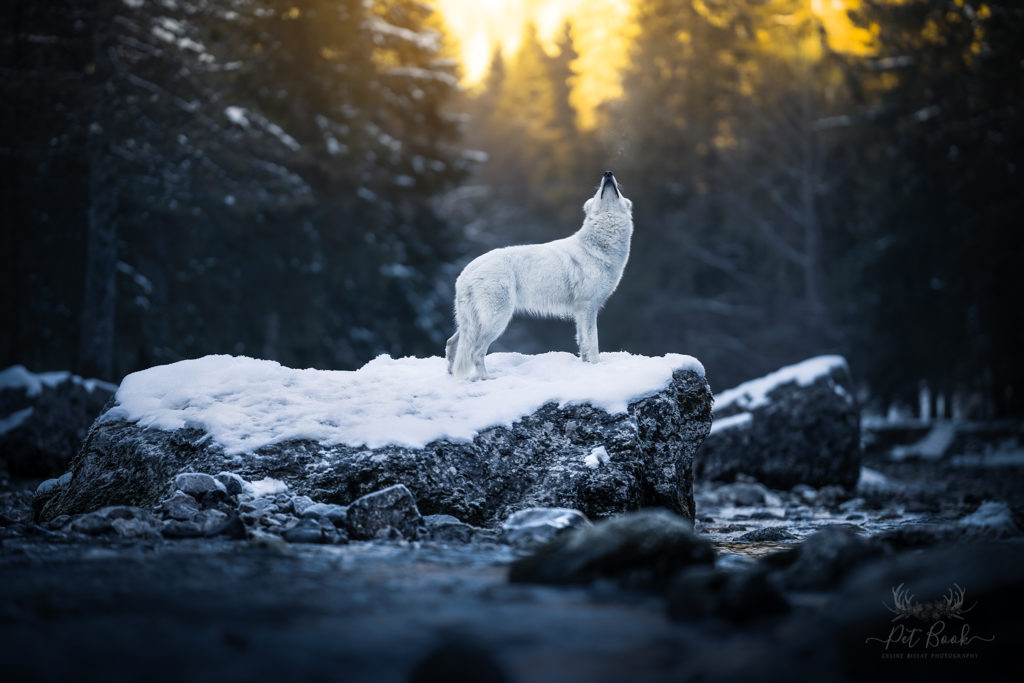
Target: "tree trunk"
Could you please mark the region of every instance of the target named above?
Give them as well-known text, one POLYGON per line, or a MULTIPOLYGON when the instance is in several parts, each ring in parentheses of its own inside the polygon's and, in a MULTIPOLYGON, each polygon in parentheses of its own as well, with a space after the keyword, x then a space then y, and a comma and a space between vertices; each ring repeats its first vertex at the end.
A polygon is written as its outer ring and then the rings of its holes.
POLYGON ((114 352, 115 332, 118 194, 115 167, 110 152, 112 119, 110 83, 114 75, 114 65, 110 49, 111 25, 104 9, 106 3, 99 1, 96 5, 93 31, 95 71, 98 82, 94 93, 93 119, 90 125, 88 142, 89 164, 89 187, 88 230, 86 244, 86 266, 79 343, 79 373, 114 380, 114 352))

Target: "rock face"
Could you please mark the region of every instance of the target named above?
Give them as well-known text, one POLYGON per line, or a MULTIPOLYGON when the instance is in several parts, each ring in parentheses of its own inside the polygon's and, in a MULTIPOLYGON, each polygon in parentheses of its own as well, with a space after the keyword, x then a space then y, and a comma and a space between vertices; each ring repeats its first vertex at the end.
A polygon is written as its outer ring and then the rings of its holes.
POLYGON ((629 403, 625 413, 612 414, 591 405, 548 403, 510 425, 480 430, 471 441, 435 440, 420 448, 392 445, 371 448, 296 439, 262 447, 250 453, 230 454, 204 431, 189 425, 172 431, 152 428, 105 414, 94 425, 71 467, 71 478, 49 494, 40 511, 41 520, 117 505, 149 506, 169 495, 168 482, 181 472, 234 472, 249 480, 271 477, 285 482, 292 493, 325 503, 348 504, 360 497, 392 485, 405 484, 423 515, 448 514, 472 525, 494 526, 516 511, 533 507, 570 507, 594 519, 646 506, 660 506, 694 519, 692 459, 711 427, 711 392, 702 372, 680 367, 662 390, 629 403), (607 457, 591 457, 596 451, 607 457))
POLYGON ((738 474, 746 474, 771 487, 788 489, 799 484, 821 487, 826 485, 855 486, 859 477, 861 456, 859 444, 859 410, 854 398, 850 375, 844 360, 836 356, 825 356, 784 368, 763 378, 746 383, 716 396, 713 428, 697 457, 697 478, 712 480, 731 480, 738 474))
POLYGON ((84 380, 67 372, 31 373, 22 366, 13 366, 0 372, 0 469, 6 469, 13 475, 28 477, 56 476, 65 471, 70 460, 78 450, 92 423, 116 391, 116 386, 96 380, 84 380))

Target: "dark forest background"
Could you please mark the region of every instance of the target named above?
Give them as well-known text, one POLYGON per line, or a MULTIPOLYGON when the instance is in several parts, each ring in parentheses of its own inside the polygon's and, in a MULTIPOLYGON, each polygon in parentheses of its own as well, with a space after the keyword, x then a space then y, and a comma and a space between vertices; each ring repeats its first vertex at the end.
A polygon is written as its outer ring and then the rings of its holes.
MULTIPOLYGON (((461 264, 488 247, 561 237, 578 228, 583 202, 606 167, 614 170, 635 204, 633 252, 624 279, 600 319, 602 349, 651 354, 682 351, 702 359, 716 391, 817 353, 845 354, 874 408, 913 403, 926 384, 940 414, 987 417, 1024 414, 1024 186, 1024 11, 1017 3, 952 0, 863 3, 851 18, 877 35, 869 56, 835 53, 803 0, 638 0, 623 97, 600 107, 595 128, 581 129, 571 100, 576 56, 571 25, 550 53, 529 27, 517 55, 495 58, 483 87, 465 93, 441 17, 417 1, 281 0, 7 0, 0 9, 2 219, 0 367, 20 362, 34 369, 65 369, 113 380, 144 367, 214 352, 273 358, 289 366, 352 369, 379 353, 440 355, 451 326, 451 290, 461 264)), ((496 347, 530 352, 573 348, 569 323, 516 323, 496 347)))

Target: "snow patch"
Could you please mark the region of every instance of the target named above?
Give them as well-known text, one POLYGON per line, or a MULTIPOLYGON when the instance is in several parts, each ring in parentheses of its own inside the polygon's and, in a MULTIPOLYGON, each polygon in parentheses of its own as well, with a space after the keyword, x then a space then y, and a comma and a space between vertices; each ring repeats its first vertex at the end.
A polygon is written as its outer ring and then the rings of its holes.
POLYGON ((749 426, 753 419, 752 413, 741 413, 729 417, 713 420, 710 434, 735 428, 744 427, 749 426))
POLYGON ((659 391, 670 383, 674 370, 687 369, 704 376, 704 367, 693 357, 676 354, 654 357, 636 356, 625 352, 603 353, 598 364, 586 364, 570 353, 555 352, 532 356, 513 353, 489 354, 487 363, 495 380, 465 383, 448 375, 443 357, 394 359, 383 354, 357 371, 294 370, 271 361, 221 355, 177 362, 127 375, 117 393, 117 403, 103 418, 132 420, 141 426, 169 430, 190 426, 203 430, 230 455, 251 452, 268 445, 291 440, 313 440, 322 444, 378 447, 390 444, 418 449, 435 440, 469 441, 481 430, 498 425, 508 426, 550 402, 560 405, 589 404, 613 414, 624 413, 631 402, 659 391))
POLYGON ((895 446, 891 452, 891 460, 901 460, 918 457, 929 460, 936 460, 942 458, 949 450, 956 435, 956 425, 950 421, 936 422, 926 436, 917 442, 906 446, 895 446))
POLYGON ((289 487, 283 481, 267 477, 259 480, 246 483, 246 492, 255 497, 259 497, 269 495, 274 495, 282 493, 287 493, 289 487))
POLYGON ((224 113, 232 123, 247 128, 251 125, 250 124, 246 115, 246 111, 244 108, 236 106, 230 106, 225 108, 224 113))
POLYGON ((768 394, 781 385, 794 382, 801 386, 808 386, 814 383, 818 378, 829 375, 833 370, 847 368, 846 360, 841 356, 830 355, 812 358, 793 365, 784 367, 763 377, 746 382, 716 395, 714 410, 718 410, 734 404, 748 410, 760 407, 769 403, 768 394))
POLYGON ((591 452, 583 459, 586 466, 592 469, 596 469, 602 465, 610 462, 610 458, 605 447, 603 446, 598 446, 591 450, 591 452))

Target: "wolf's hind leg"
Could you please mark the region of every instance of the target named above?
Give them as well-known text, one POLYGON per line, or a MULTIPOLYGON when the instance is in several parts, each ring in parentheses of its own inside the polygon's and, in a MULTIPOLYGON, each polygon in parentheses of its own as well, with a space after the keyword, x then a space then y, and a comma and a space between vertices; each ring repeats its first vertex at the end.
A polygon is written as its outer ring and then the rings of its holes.
POLYGON ((458 330, 446 341, 445 355, 447 362, 447 368, 448 374, 453 374, 453 369, 459 338, 459 331, 458 330))
POLYGON ((597 316, 597 309, 595 308, 575 314, 576 336, 581 360, 590 363, 597 363, 599 354, 598 347, 597 316))

